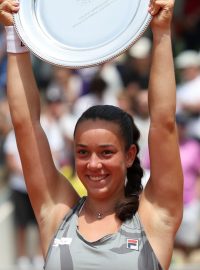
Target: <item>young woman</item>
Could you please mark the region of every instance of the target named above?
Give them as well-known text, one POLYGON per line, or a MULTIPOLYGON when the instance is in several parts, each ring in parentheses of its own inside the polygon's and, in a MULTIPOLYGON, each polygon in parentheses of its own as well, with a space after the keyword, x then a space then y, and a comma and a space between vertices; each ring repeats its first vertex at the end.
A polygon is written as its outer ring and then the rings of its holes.
MULTIPOLYGON (((44 255, 46 259, 45 270, 58 269, 76 270, 83 269, 141 269, 168 269, 171 260, 175 235, 182 219, 182 189, 183 181, 175 120, 175 98, 176 94, 171 43, 171 34, 170 27, 173 10, 173 0, 152 0, 148 11, 154 16, 151 25, 153 37, 152 61, 149 86, 149 106, 151 123, 149 133, 149 144, 151 168, 151 176, 143 192, 141 192, 141 180, 142 172, 137 154, 138 150, 137 142, 139 135, 138 131, 129 115, 117 108, 110 106, 92 107, 82 116, 76 125, 74 138, 76 167, 78 176, 87 189, 88 194, 87 198, 80 199, 69 183, 55 168, 50 151, 49 145, 40 124, 40 111, 39 96, 31 67, 29 52, 22 53, 8 54, 8 97, 12 119, 28 191, 40 229, 44 255)), ((17 12, 19 8, 18 4, 11 0, 0 0, 0 21, 6 25, 12 25, 12 19, 11 12, 17 12)))

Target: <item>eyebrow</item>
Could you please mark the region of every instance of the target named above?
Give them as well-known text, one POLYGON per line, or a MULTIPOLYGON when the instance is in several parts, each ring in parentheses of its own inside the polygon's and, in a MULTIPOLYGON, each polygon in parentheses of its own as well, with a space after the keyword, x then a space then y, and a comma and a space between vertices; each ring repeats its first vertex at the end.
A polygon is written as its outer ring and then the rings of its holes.
MULTIPOLYGON (((103 144, 98 146, 101 148, 109 147, 113 147, 113 145, 111 144, 103 144)), ((76 147, 87 147, 87 145, 83 144, 76 144, 76 147)))
POLYGON ((74 146, 79 147, 88 147, 86 145, 82 144, 77 144, 74 146))

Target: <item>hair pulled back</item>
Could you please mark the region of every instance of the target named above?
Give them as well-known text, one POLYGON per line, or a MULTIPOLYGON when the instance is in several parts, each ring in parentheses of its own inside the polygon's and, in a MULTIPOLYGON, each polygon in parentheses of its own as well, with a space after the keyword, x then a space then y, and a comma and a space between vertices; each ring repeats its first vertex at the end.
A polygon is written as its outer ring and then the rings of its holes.
POLYGON ((125 199, 121 200, 116 206, 116 214, 118 218, 122 221, 129 219, 137 212, 139 205, 139 196, 142 190, 141 179, 143 175, 143 170, 140 164, 140 159, 139 161, 138 154, 139 150, 138 141, 140 136, 140 132, 134 123, 133 118, 128 113, 117 107, 110 105, 96 105, 98 106, 93 106, 84 112, 78 120, 75 127, 74 134, 75 135, 78 125, 82 122, 89 120, 98 120, 110 121, 118 125, 121 135, 124 140, 125 144, 125 150, 127 151, 131 145, 135 145, 137 150, 137 154, 133 163, 132 166, 127 169, 127 176, 125 188, 124 193, 125 191, 125 199))

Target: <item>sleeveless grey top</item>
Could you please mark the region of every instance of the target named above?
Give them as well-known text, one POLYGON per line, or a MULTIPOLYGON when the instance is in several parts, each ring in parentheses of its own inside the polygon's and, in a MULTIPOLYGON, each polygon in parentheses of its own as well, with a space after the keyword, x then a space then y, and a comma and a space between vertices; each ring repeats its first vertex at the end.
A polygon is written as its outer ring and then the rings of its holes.
POLYGON ((117 233, 108 235, 94 242, 89 242, 82 237, 78 231, 77 224, 78 218, 78 214, 85 200, 85 197, 80 200, 78 204, 63 220, 61 225, 53 239, 48 252, 44 268, 46 270, 162 270, 160 265, 148 241, 143 228, 140 222, 138 214, 134 215, 132 219, 124 222, 121 226, 117 233))

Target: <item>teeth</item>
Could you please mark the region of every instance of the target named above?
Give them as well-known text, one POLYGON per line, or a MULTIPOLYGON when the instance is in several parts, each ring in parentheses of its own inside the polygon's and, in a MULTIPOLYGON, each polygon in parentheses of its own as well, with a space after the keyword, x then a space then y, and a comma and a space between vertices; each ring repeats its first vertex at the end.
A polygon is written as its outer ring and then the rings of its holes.
POLYGON ((89 176, 90 180, 95 181, 99 181, 105 178, 105 176, 89 176))

